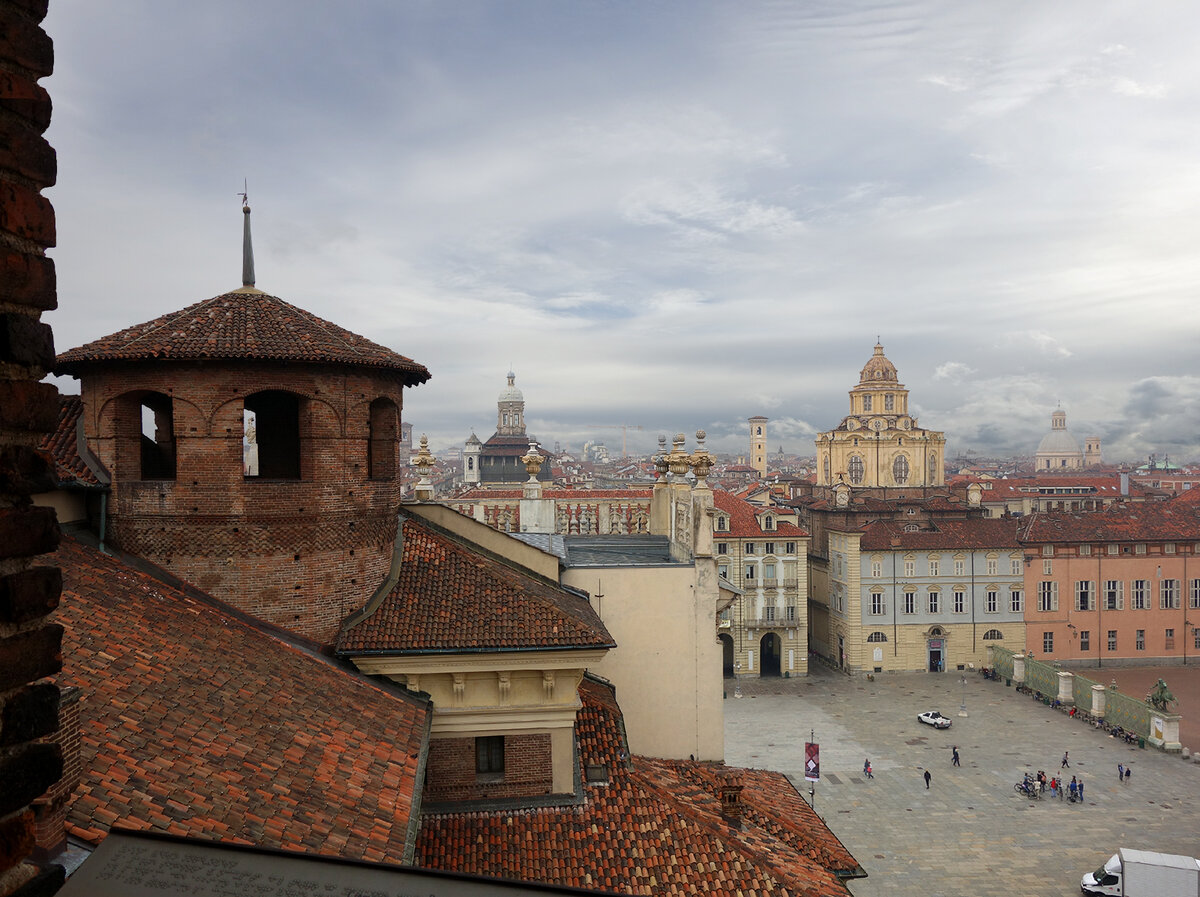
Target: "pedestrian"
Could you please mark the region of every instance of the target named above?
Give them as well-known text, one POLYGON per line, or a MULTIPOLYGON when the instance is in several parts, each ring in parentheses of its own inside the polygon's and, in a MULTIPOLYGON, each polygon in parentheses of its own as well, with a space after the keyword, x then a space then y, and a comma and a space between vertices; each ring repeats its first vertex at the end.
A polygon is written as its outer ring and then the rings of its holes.
POLYGON ((1074 775, 1068 787, 1071 802, 1075 802, 1077 798, 1078 786, 1074 775))
POLYGON ((1083 801, 1084 784, 1081 779, 1078 783, 1078 798, 1080 803, 1084 802, 1083 801))
POLYGON ((1131 767, 1126 767, 1124 775, 1126 782, 1128 781, 1131 775, 1131 767))
POLYGON ((960 757, 959 752, 957 746, 952 746, 953 758, 953 766, 957 767, 960 766, 960 757))
POLYGON ((873 779, 873 774, 871 764, 869 758, 864 760, 864 768, 863 766, 864 775, 868 778, 873 779))
POLYGON ((925 786, 928 791, 930 789, 931 775, 929 770, 925 770, 924 775, 925 786))
POLYGON ((1056 796, 1059 786, 1059 781, 1056 777, 1052 777, 1049 784, 1051 796, 1052 798, 1056 796))
POLYGON ((1124 776, 1124 768, 1123 764, 1119 762, 1118 765, 1118 782, 1122 781, 1124 776))
POLYGON ((1068 752, 1064 751, 1064 753, 1061 764, 1061 768, 1070 768, 1070 765, 1068 761, 1068 752))

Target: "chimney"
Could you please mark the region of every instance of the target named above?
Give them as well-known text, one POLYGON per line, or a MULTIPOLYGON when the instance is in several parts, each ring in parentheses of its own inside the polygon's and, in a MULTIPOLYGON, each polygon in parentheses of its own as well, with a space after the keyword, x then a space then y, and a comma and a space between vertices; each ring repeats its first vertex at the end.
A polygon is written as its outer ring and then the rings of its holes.
POLYGON ((741 802, 743 787, 744 787, 740 773, 732 771, 726 771, 719 777, 719 792, 722 814, 728 821, 734 824, 740 824, 742 815, 742 806, 741 802))
POLYGON ((80 781, 82 768, 80 748, 80 689, 75 687, 62 688, 58 708, 59 728, 54 734, 42 740, 46 743, 58 745, 62 751, 63 776, 44 794, 33 802, 34 822, 34 843, 33 860, 42 863, 51 862, 65 850, 67 842, 66 821, 72 793, 80 781))

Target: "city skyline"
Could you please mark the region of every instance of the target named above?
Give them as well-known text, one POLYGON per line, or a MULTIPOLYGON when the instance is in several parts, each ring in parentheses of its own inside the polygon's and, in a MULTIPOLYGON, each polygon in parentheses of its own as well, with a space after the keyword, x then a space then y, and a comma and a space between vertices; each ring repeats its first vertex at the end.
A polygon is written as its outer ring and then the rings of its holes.
POLYGON ((755 4, 357 3, 344 8, 217 2, 187 8, 129 1, 118 12, 71 0, 53 4, 45 28, 57 45, 50 141, 59 154, 59 184, 46 192, 58 216, 59 311, 48 316, 60 351, 235 288, 240 283, 240 185, 249 180, 259 288, 425 363, 433 380, 407 393, 404 417, 439 451, 495 429, 495 400, 511 367, 526 398, 528 431, 546 444, 619 443, 625 423, 631 454, 651 452, 660 433, 706 431, 713 451, 745 452, 749 416, 771 418, 768 448, 808 456, 817 432, 834 428, 877 338, 897 367, 921 426, 947 433, 947 454, 1032 455, 1060 403, 1076 438, 1099 434, 1107 461, 1200 457, 1200 378, 1189 361, 1200 323, 1194 214, 1200 183, 1194 156, 1198 62, 1190 46, 1200 10, 1171 2, 1152 17, 1118 3, 962 7, 954 3, 755 4))

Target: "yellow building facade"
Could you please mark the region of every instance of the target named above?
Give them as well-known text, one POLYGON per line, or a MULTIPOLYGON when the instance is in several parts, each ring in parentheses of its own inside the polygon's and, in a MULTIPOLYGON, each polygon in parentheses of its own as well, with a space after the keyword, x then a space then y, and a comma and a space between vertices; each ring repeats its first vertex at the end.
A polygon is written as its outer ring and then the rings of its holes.
POLYGON ((882 344, 875 344, 873 355, 862 369, 859 384, 850 390, 850 413, 836 429, 818 434, 816 441, 817 465, 817 485, 829 487, 843 482, 853 488, 907 488, 944 486, 945 438, 943 432, 921 429, 908 409, 908 390, 899 382, 896 367, 884 354, 882 344))

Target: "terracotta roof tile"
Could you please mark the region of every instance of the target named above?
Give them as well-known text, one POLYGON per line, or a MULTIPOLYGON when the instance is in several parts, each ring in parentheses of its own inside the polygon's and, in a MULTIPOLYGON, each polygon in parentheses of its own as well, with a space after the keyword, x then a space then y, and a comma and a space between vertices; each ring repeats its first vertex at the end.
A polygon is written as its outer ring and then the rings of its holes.
POLYGON ((55 463, 57 479, 60 485, 81 484, 91 486, 102 486, 96 472, 80 457, 77 426, 83 410, 81 396, 60 396, 59 414, 55 430, 44 437, 38 447, 49 452, 55 463))
POLYGON ((254 289, 229 292, 131 327, 58 355, 55 372, 76 374, 93 364, 126 361, 173 360, 285 361, 315 364, 351 365, 399 372, 406 386, 426 382, 431 375, 423 365, 273 296, 254 289))
POLYGON ((782 774, 699 762, 625 757, 620 712, 608 688, 586 679, 579 692, 584 703, 575 723, 582 773, 588 765, 605 765, 609 782, 585 787, 584 805, 523 810, 499 810, 423 815, 418 839, 417 864, 431 868, 635 894, 695 893, 725 897, 742 894, 784 893, 820 897, 847 897, 849 892, 837 876, 862 874, 858 864, 782 774), (733 822, 723 814, 719 794, 723 781, 742 785, 740 822, 733 822))
POLYGON ((564 649, 569 648, 613 647, 615 643, 602 622, 583 596, 496 559, 423 521, 402 515, 395 550, 402 552, 397 583, 363 619, 351 618, 338 637, 338 653, 372 652, 401 653, 564 649))
POLYGON ((875 520, 864 528, 860 546, 861 551, 955 549, 991 549, 1012 550, 1018 548, 1016 518, 971 518, 967 519, 939 519, 930 524, 931 528, 913 532, 904 532, 904 524, 893 520, 875 520))
POLYGON ((64 590, 58 617, 66 628, 63 650, 67 662, 58 682, 80 687, 82 778, 69 813, 69 832, 96 844, 113 825, 359 859, 373 856, 397 863, 405 860, 428 728, 428 705, 407 694, 385 688, 253 623, 214 599, 185 594, 68 537, 47 561, 63 568, 64 590))
POLYGON ((724 490, 714 488, 713 493, 715 507, 729 516, 729 530, 714 531, 714 537, 784 537, 799 538, 809 536, 808 532, 794 523, 780 517, 781 513, 790 516, 794 511, 756 505, 724 490), (763 529, 761 524, 762 516, 770 513, 775 523, 775 528, 770 530, 763 529))
POLYGON ((1019 537, 1023 543, 1151 541, 1200 541, 1200 508, 1194 503, 1169 502, 1138 502, 1114 506, 1105 510, 1075 514, 1063 512, 1040 512, 1021 519, 1019 537))

